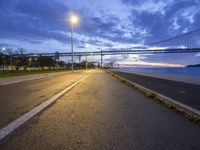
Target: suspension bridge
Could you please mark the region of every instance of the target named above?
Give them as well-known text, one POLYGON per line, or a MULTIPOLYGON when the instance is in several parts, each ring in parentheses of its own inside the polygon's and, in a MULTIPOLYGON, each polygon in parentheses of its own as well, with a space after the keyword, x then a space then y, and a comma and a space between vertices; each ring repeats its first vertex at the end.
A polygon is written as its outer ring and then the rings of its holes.
MULTIPOLYGON (((163 40, 157 42, 149 43, 144 45, 143 48, 136 48, 116 49, 108 50, 110 49, 104 50, 91 50, 86 52, 84 51, 76 52, 70 53, 72 52, 65 52, 45 53, 35 53, 17 54, 12 54, 12 57, 33 57, 48 56, 57 58, 62 57, 73 56, 71 55, 76 56, 80 58, 83 56, 101 56, 101 65, 102 63, 104 54, 105 55, 114 55, 133 54, 157 54, 176 53, 195 53, 200 52, 200 28, 197 29, 186 33, 185 33, 181 35, 163 40)), ((5 55, 7 54, 1 53, 0 54, 1 55, 5 55)))

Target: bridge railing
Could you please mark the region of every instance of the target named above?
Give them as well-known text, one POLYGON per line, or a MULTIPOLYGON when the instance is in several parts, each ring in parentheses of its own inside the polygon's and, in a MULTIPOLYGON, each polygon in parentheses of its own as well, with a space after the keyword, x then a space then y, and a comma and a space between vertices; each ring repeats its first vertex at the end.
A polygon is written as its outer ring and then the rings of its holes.
MULTIPOLYGON (((104 51, 100 51, 82 52, 75 52, 74 51, 73 56, 93 56, 110 55, 115 55, 132 54, 157 54, 174 53, 193 53, 200 52, 200 48, 174 48, 172 49, 153 49, 139 50, 141 49, 135 50, 128 49, 120 50, 113 50, 107 51, 109 50, 104 51)), ((55 53, 34 53, 20 54, 13 54, 12 57, 38 57, 42 56, 59 57, 72 56, 72 53, 70 52, 65 52, 67 53, 61 52, 62 53, 56 52, 56 56, 55 53)), ((7 54, 4 54, 0 53, 0 56, 4 56, 7 54)))

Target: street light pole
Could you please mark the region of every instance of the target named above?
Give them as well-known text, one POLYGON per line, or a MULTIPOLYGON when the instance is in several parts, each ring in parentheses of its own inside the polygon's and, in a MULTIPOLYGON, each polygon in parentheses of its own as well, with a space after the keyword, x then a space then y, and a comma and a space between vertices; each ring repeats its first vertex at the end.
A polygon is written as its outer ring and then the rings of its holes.
POLYGON ((71 54, 72 52, 71 60, 72 62, 71 67, 72 73, 74 69, 73 55, 73 30, 74 26, 73 28, 73 22, 71 22, 71 54))
MULTIPOLYGON (((85 63, 86 67, 86 71, 87 69, 87 53, 86 56, 86 65, 85 63)), ((86 54, 87 52, 87 46, 86 48, 86 54)))
POLYGON ((74 64, 73 57, 74 53, 73 52, 73 35, 74 25, 78 23, 78 17, 76 15, 72 15, 70 16, 71 30, 71 51, 72 55, 71 60, 72 58, 71 62, 72 60, 71 64, 72 62, 71 69, 73 73, 74 68, 74 64))
POLYGON ((86 63, 85 61, 86 69, 88 68, 87 64, 88 65, 87 52, 88 52, 89 44, 86 43, 85 45, 86 51, 86 63))

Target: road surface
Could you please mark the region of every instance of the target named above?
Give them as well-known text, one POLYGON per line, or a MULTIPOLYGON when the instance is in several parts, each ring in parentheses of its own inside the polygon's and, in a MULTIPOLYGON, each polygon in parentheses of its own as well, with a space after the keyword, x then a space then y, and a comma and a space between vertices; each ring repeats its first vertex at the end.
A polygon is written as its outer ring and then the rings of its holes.
POLYGON ((116 74, 130 81, 132 81, 149 89, 168 97, 187 105, 188 105, 198 110, 200 110, 200 85, 186 83, 177 81, 173 81, 165 79, 162 79, 157 77, 153 77, 135 74, 133 73, 129 73, 118 71, 114 71, 116 74))
POLYGON ((87 73, 87 71, 79 71, 77 72, 72 73, 74 74, 68 73, 63 74, 65 75, 59 75, 45 78, 32 80, 19 83, 6 85, 4 86, 0 86, 0 128, 4 127, 6 125, 10 122, 16 119, 26 112, 29 111, 36 106, 43 102, 47 99, 51 97, 66 87, 70 85, 76 81, 87 73))
MULTIPOLYGON (((27 123, 11 137, 2 144, 0 148, 2 150, 53 150, 57 149, 60 150, 73 150, 77 149, 88 150, 131 150, 135 149, 140 150, 180 150, 193 150, 200 149, 200 127, 189 121, 180 115, 168 109, 122 83, 102 71, 96 70, 87 78, 62 97, 53 105, 27 123)), ((67 78, 62 81, 68 80, 70 78, 67 78)))

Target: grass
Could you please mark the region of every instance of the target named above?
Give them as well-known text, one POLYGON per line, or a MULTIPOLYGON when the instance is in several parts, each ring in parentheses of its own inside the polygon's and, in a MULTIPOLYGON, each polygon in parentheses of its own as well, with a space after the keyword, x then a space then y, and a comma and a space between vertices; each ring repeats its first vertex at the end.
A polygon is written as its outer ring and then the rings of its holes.
POLYGON ((155 98, 156 96, 156 94, 154 93, 148 93, 145 95, 149 98, 155 98))
POLYGON ((12 77, 17 76, 31 75, 38 74, 52 73, 64 71, 70 71, 68 70, 42 70, 44 71, 40 70, 36 70, 38 71, 10 71, 0 72, 0 78, 12 77))

